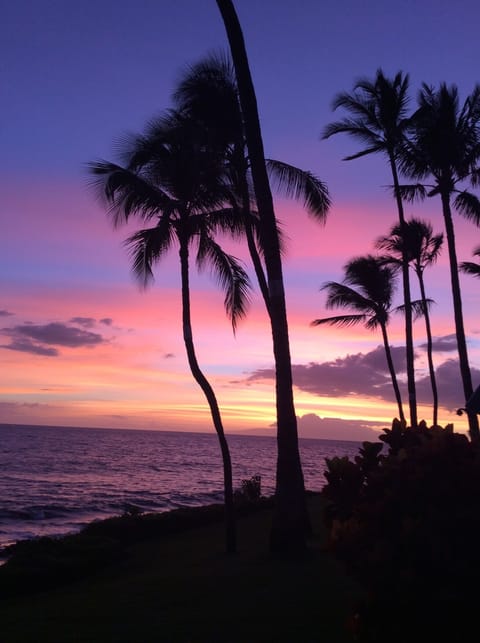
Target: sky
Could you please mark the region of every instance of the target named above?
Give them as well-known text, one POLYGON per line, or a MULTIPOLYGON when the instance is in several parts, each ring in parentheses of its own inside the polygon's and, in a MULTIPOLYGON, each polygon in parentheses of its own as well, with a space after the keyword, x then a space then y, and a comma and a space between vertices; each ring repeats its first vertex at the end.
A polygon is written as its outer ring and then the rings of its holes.
MULTIPOLYGON (((188 370, 182 338, 178 256, 175 251, 157 266, 154 286, 142 292, 133 280, 123 240, 133 228, 115 230, 88 184, 87 162, 101 159, 116 160, 116 143, 128 132, 141 132, 149 119, 172 106, 171 95, 183 70, 209 53, 228 49, 224 28, 214 0, 140 0, 134 4, 125 0, 18 0, 3 7, 0 29, 1 63, 0 150, 0 423, 202 431, 212 431, 207 404, 188 370)), ((388 76, 400 70, 410 74, 412 110, 420 84, 456 83, 463 100, 478 81, 478 28, 480 5, 474 0, 440 4, 433 0, 409 1, 301 0, 236 0, 236 6, 243 29, 256 90, 266 155, 311 171, 327 183, 333 202, 325 227, 313 222, 298 204, 275 196, 276 212, 288 241, 284 269, 299 435, 358 440, 389 424, 397 413, 379 334, 360 328, 311 327, 311 320, 328 315, 321 286, 327 280, 341 281, 345 262, 373 251, 375 241, 397 221, 388 188, 390 178, 382 157, 345 162, 341 158, 358 150, 358 143, 342 135, 321 141, 322 128, 343 114, 331 112, 332 99, 338 92, 351 90, 358 77, 372 77, 380 66, 388 76)), ((207 274, 192 277, 193 332, 200 365, 216 391, 227 432, 246 430, 274 435, 275 412, 272 345, 269 323, 256 288, 248 314, 234 336, 223 309, 223 297, 207 274)), ((436 266, 426 274, 428 296, 435 300, 432 319, 440 393, 440 423, 452 422, 463 432, 467 424, 454 411, 463 404, 455 343, 446 249, 436 266)), ((480 283, 470 276, 461 275, 465 322, 474 386, 480 384, 479 308, 480 283)), ((426 372, 425 335, 421 320, 414 326, 419 417, 431 420, 431 396, 426 372)), ((480 241, 479 230, 456 216, 458 259, 467 262, 480 241)), ((431 221, 437 233, 444 229, 438 200, 407 207, 407 214, 431 221)), ((394 317, 388 330, 401 380, 405 380, 402 319, 394 317)), ((243 248, 231 246, 237 256, 248 259, 243 248)))

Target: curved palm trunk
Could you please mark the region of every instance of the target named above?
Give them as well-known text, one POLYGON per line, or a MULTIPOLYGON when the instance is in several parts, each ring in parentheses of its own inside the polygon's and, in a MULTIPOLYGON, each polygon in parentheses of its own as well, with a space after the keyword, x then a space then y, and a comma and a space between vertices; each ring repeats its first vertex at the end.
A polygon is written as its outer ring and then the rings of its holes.
POLYGON ((433 425, 437 427, 438 421, 438 392, 436 380, 435 370, 433 362, 433 343, 431 329, 430 318, 427 304, 425 288, 422 269, 418 269, 417 272, 423 309, 425 321, 427 340, 427 357, 432 390, 433 404, 433 425))
POLYGON ((231 553, 236 553, 236 532, 231 461, 229 449, 224 431, 219 408, 213 389, 198 365, 193 340, 190 307, 188 243, 180 241, 180 248, 182 305, 183 334, 189 365, 194 378, 202 390, 208 402, 212 418, 219 442, 223 461, 224 489, 226 552, 231 553))
MULTIPOLYGON (((473 388, 467 350, 463 318, 462 305, 455 241, 454 229, 450 204, 450 194, 441 192, 441 196, 443 213, 448 247, 452 290, 455 323, 460 370, 466 403, 473 393, 473 388)), ((478 418, 475 412, 467 410, 469 425, 469 432, 471 440, 480 440, 480 434, 478 418)))
POLYGON ((268 284, 254 237, 252 225, 250 219, 251 213, 249 191, 246 173, 247 169, 245 163, 243 151, 238 163, 239 170, 238 175, 239 186, 242 203, 242 210, 244 218, 244 226, 247 243, 259 286, 264 300, 267 311, 270 316, 268 284))
POLYGON ((261 222, 261 237, 268 281, 268 297, 276 375, 277 443, 278 447, 276 481, 275 507, 270 538, 270 550, 277 552, 295 552, 306 548, 306 534, 309 526, 303 476, 298 445, 297 422, 294 405, 290 350, 281 258, 273 202, 266 167, 255 93, 251 77, 243 36, 236 12, 231 0, 217 0, 228 38, 237 79, 241 107, 245 125, 245 131, 257 204, 261 222))
MULTIPOLYGON (((406 248, 402 248, 402 275, 403 291, 405 307, 405 320, 406 354, 407 382, 411 426, 416 427, 418 422, 417 413, 417 406, 414 365, 413 330, 413 324, 411 304, 411 297, 409 271, 409 265, 406 248)), ((397 203, 398 215, 402 233, 404 240, 406 237, 406 223, 404 214, 403 201, 400 194, 398 173, 394 157, 390 154, 390 163, 394 186, 395 198, 397 203)))
POLYGON ((405 414, 404 416, 402 401, 394 366, 387 334, 387 330, 385 324, 381 324, 382 335, 386 357, 394 391, 395 397, 397 404, 399 412, 400 420, 405 423, 405 414))

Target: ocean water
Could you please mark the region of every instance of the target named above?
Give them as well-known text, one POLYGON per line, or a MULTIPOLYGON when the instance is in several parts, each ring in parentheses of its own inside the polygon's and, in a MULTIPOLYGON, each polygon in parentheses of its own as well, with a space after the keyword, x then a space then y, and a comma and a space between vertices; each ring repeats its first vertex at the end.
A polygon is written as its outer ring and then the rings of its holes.
MULTIPOLYGON (((45 535, 61 535, 76 531, 89 522, 121 514, 133 506, 145 512, 160 512, 180 507, 188 507, 223 502, 223 471, 220 451, 215 434, 158 431, 0 425, 0 549, 18 540, 45 535)), ((274 493, 276 457, 276 440, 272 437, 229 435, 228 440, 232 459, 234 487, 239 488, 243 479, 260 474, 263 496, 274 493)), ((300 445, 306 488, 310 490, 320 490, 324 484, 325 458, 346 455, 353 457, 361 444, 354 442, 307 439, 300 439, 300 445)))

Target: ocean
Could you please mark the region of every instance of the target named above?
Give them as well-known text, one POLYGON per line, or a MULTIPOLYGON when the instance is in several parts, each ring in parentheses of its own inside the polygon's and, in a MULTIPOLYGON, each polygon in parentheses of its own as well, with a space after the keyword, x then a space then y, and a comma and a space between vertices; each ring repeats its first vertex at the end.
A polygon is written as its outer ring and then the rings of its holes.
MULTIPOLYGON (((91 521, 122 514, 133 507, 145 512, 161 512, 176 508, 199 506, 223 501, 223 471, 220 451, 215 434, 139 430, 95 429, 63 427, 0 425, 0 554, 4 547, 17 541, 45 535, 55 536, 77 531, 91 521)), ((260 474, 262 495, 273 495, 276 463, 276 441, 274 437, 228 435, 233 469, 234 488, 240 488, 242 480, 260 474)), ((360 443, 343 441, 300 439, 300 447, 306 488, 313 491, 321 489, 324 484, 325 458, 346 455, 352 457, 359 451, 360 443)))

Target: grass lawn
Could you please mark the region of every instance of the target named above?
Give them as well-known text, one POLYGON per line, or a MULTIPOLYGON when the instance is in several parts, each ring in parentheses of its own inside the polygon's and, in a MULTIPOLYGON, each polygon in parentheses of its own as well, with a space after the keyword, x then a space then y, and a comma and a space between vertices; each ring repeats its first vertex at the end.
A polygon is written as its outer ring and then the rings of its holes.
POLYGON ((324 549, 325 537, 321 519, 321 499, 313 495, 309 501, 314 530, 307 557, 301 560, 279 560, 268 555, 267 541, 271 515, 269 508, 243 517, 238 522, 238 554, 228 557, 223 550, 223 524, 218 522, 127 545, 122 559, 90 572, 82 578, 47 590, 8 597, 8 579, 0 573, 0 587, 3 591, 0 607, 0 643, 148 643, 152 642, 215 643, 311 642, 334 643, 350 642, 354 640, 346 624, 360 593, 357 587, 324 549))

